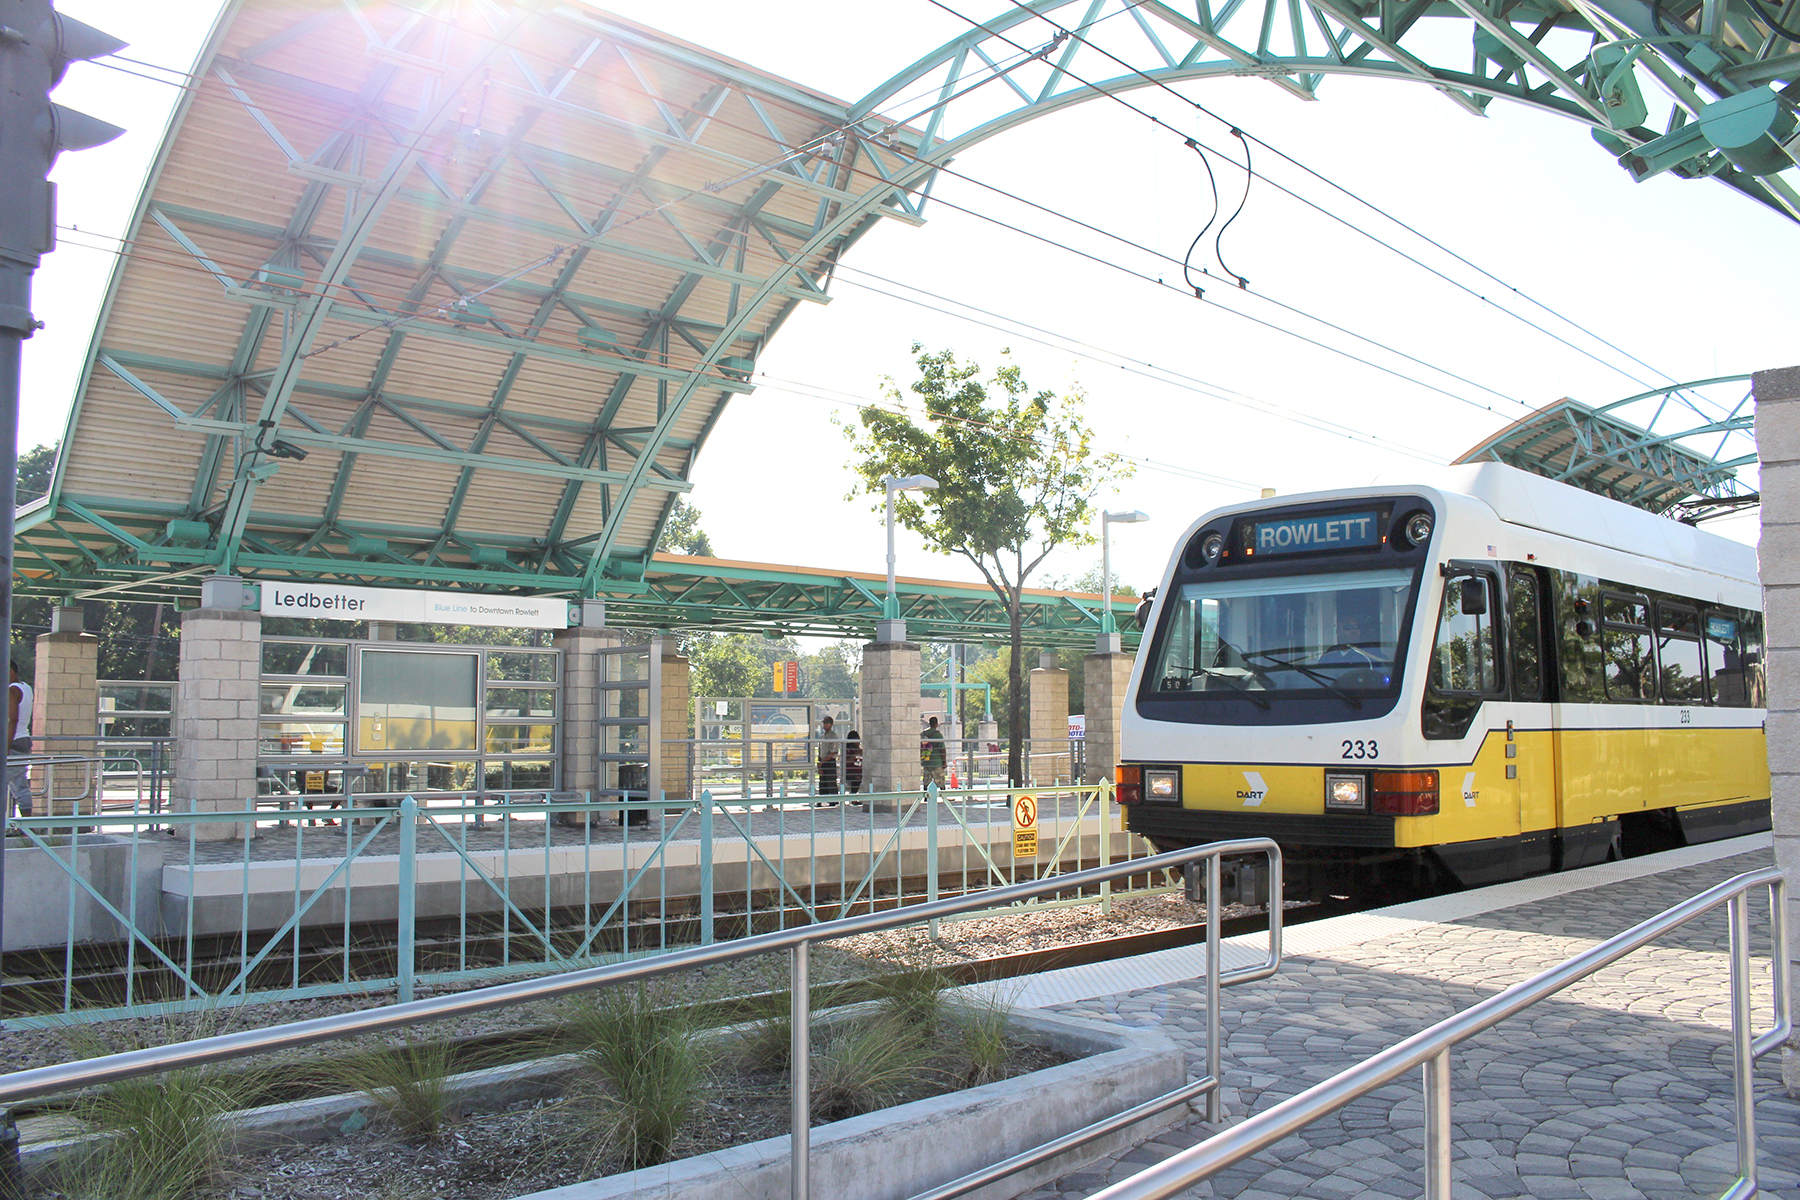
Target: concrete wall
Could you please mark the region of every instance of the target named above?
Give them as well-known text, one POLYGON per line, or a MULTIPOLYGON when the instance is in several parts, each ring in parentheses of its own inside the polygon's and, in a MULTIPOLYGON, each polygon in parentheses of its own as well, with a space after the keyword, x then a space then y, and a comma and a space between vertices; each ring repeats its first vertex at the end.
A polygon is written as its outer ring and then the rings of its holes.
POLYGON ((1057 655, 1053 651, 1040 655, 1040 666, 1029 672, 1028 681, 1031 758, 1026 767, 1026 775, 1033 785, 1040 786, 1056 781, 1069 781, 1073 768, 1068 754, 1069 674, 1060 667, 1057 655))
MULTIPOLYGON (((1771 771, 1774 845, 1777 862, 1789 876, 1788 929, 1794 932, 1800 924, 1800 366, 1760 372, 1755 375, 1756 431, 1760 468, 1762 530, 1759 555, 1766 611, 1765 622, 1769 685, 1767 737, 1771 771)), ((1783 1075, 1790 1093, 1800 1095, 1800 1051, 1791 1045, 1783 1054, 1783 1075)), ((1800 937, 1790 932, 1790 952, 1800 958, 1800 937)))
MULTIPOLYGON (((33 708, 31 728, 36 740, 34 748, 38 753, 81 756, 94 754, 97 728, 97 638, 82 629, 82 611, 78 606, 55 609, 52 632, 37 637, 33 708)), ((79 804, 83 812, 92 812, 97 801, 97 779, 91 767, 75 764, 54 764, 33 769, 34 812, 68 816, 79 804)))
POLYGON ((600 662, 598 652, 601 648, 622 645, 622 633, 597 624, 581 626, 559 631, 554 636, 554 645, 563 652, 563 686, 561 788, 573 791, 591 791, 599 786, 598 737, 600 662))
POLYGON ((921 709, 919 644, 911 642, 874 642, 864 646, 861 675, 861 732, 865 753, 865 792, 915 792, 923 785, 920 751, 921 709))
MULTIPOLYGON (((203 607, 187 611, 182 617, 179 650, 179 680, 173 727, 177 739, 171 797, 174 811, 241 811, 256 793, 259 697, 261 666, 261 619, 257 613, 240 609, 203 607)), ((236 823, 200 823, 196 836, 202 840, 224 840, 242 835, 246 828, 236 823)))
POLYGON ((661 661, 661 734, 663 741, 661 756, 661 785, 666 796, 673 798, 685 798, 691 795, 691 780, 689 774, 689 747, 684 743, 688 735, 691 682, 690 662, 678 653, 676 638, 663 638, 663 655, 661 661))
POLYGON ((1086 717, 1086 783, 1110 781, 1114 778, 1114 769, 1121 759, 1121 727, 1127 687, 1134 659, 1132 654, 1114 651, 1087 655, 1084 664, 1085 670, 1084 705, 1086 717))

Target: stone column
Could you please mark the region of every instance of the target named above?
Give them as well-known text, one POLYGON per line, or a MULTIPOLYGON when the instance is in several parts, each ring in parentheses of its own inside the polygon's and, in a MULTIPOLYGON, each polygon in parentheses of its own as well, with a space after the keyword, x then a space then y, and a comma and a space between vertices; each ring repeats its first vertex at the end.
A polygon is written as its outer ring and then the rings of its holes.
MULTIPOLYGON (((875 794, 916 792, 922 787, 921 741, 920 646, 911 641, 876 641, 863 646, 860 690, 861 732, 864 751, 864 791, 875 794)), ((878 810, 891 811, 896 807, 892 802, 875 804, 878 810)))
MULTIPOLYGON (((1768 713, 1766 726, 1772 793, 1774 849, 1777 863, 1789 872, 1788 927, 1792 932, 1800 921, 1800 366, 1755 373, 1753 384, 1762 499, 1759 556, 1765 603, 1765 643, 1768 660, 1768 713)), ((1783 1077, 1790 1095, 1800 1095, 1800 1047, 1791 1042, 1782 1052, 1783 1077)), ((1790 953, 1800 955, 1800 937, 1790 933, 1790 953)))
MULTIPOLYGON (((201 607, 183 613, 179 646, 179 679, 173 725, 177 744, 171 793, 174 811, 241 811, 253 805, 257 790, 258 724, 261 659, 261 615, 243 606, 248 593, 239 579, 220 576, 204 581, 201 607)), ((255 835, 253 825, 223 822, 198 824, 195 836, 201 840, 223 840, 255 835)))
POLYGON ((664 794, 673 800, 692 797, 689 769, 689 720, 691 677, 689 661, 680 655, 676 637, 662 637, 661 678, 661 783, 664 794))
POLYGON ((1088 655, 1085 660, 1086 768, 1085 782, 1094 783, 1113 780, 1115 767, 1121 760, 1121 725, 1127 690, 1134 657, 1115 648, 1088 655))
POLYGON ((583 625, 555 632, 554 645, 563 652, 561 786, 562 790, 591 792, 601 786, 598 727, 601 668, 598 652, 601 648, 622 645, 622 633, 605 627, 605 605, 599 601, 583 601, 583 625))
MULTIPOLYGON (((36 740, 34 748, 40 754, 92 757, 97 751, 97 637, 84 631, 81 606, 56 607, 52 615, 52 632, 37 637, 31 730, 36 740)), ((71 815, 78 807, 89 814, 98 810, 100 778, 98 765, 55 764, 32 771, 34 800, 42 796, 51 797, 51 803, 34 808, 36 814, 71 815)))
POLYGON ((1068 673, 1060 667, 1057 653, 1045 650, 1040 656, 1040 665, 1029 673, 1029 722, 1032 756, 1025 770, 1026 777, 1035 787, 1070 778, 1072 771, 1067 751, 1069 708, 1068 704, 1069 682, 1068 673))

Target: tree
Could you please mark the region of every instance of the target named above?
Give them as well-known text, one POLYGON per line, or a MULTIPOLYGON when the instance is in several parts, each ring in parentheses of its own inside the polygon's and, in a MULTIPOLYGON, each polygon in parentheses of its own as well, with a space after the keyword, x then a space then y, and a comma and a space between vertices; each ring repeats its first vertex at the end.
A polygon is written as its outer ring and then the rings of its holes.
POLYGON ((16 500, 21 505, 48 493, 57 454, 57 444, 41 444, 21 454, 17 461, 16 500))
POLYGON ((768 674, 754 647, 754 639, 750 634, 695 634, 686 647, 692 667, 692 695, 696 697, 747 697, 755 694, 759 678, 766 684, 768 674))
POLYGON ((700 527, 701 512, 685 500, 677 499, 657 546, 660 551, 694 556, 713 557, 714 551, 709 537, 700 527))
MULTIPOLYGON (((853 464, 867 493, 883 495, 885 475, 927 474, 939 482, 935 491, 899 495, 895 517, 940 552, 960 555, 972 562, 1007 609, 1010 635, 1006 703, 1008 729, 1021 730, 1022 592, 1026 581, 1056 547, 1093 544, 1093 501, 1106 483, 1129 476, 1132 467, 1117 455, 1096 453, 1082 415, 1083 395, 1077 387, 1061 397, 1050 391, 1031 392, 1019 367, 1007 358, 985 383, 977 362, 959 362, 952 351, 929 352, 916 342, 911 349, 920 375, 908 388, 925 403, 922 423, 907 413, 869 405, 845 432, 860 460, 853 464)), ((1008 772, 1015 785, 1024 778, 1019 736, 1012 736, 1008 772)), ((892 377, 884 380, 884 394, 898 407, 906 402, 892 377)))

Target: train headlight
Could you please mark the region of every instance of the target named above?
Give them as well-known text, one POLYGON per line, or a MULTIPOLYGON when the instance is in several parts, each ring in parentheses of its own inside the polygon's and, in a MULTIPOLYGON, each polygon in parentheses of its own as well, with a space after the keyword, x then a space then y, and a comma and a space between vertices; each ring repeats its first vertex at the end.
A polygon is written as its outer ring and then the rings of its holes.
POLYGON ((1200 548, 1203 559, 1209 564, 1216 563, 1222 554, 1224 541, 1223 535, 1216 531, 1205 533, 1202 539, 1200 548))
POLYGON ((1179 802, 1180 798, 1179 770, 1146 770, 1143 774, 1145 799, 1149 801, 1172 802, 1179 802))
POLYGON ((1412 514, 1405 519, 1402 526, 1402 535, 1407 544, 1414 547, 1424 546, 1429 540, 1433 529, 1433 520, 1429 513, 1421 511, 1412 514))
POLYGON ((1366 811, 1366 780, 1361 774, 1326 774, 1325 807, 1327 811, 1348 811, 1359 812, 1366 811))

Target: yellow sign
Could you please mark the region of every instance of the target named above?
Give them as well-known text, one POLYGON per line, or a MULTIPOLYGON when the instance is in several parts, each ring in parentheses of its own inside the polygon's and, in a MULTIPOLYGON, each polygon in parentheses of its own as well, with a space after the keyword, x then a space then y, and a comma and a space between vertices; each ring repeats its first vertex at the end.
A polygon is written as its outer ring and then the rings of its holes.
POLYGON ((1012 807, 1013 831, 1013 852, 1015 858, 1036 858, 1038 854, 1038 843, 1037 826, 1038 808, 1036 798, 1027 794, 1015 798, 1012 807))

